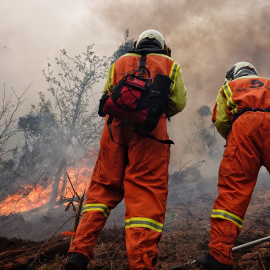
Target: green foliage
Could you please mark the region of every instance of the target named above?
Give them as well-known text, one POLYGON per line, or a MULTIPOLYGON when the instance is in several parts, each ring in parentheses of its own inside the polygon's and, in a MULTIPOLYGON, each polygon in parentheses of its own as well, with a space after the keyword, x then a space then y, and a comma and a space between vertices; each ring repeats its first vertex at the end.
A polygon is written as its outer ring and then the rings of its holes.
POLYGON ((31 85, 20 95, 17 95, 13 89, 6 91, 5 84, 2 93, 2 105, 0 111, 0 168, 3 164, 5 167, 5 160, 9 158, 12 151, 16 149, 16 147, 14 147, 14 143, 10 144, 9 141, 17 134, 17 130, 15 128, 17 120, 17 113, 20 107, 25 101, 24 95, 28 89, 31 85))
POLYGON ((49 134, 53 130, 57 129, 57 123, 56 116, 52 111, 51 103, 49 100, 45 100, 44 94, 41 92, 39 93, 40 97, 40 101, 37 107, 33 106, 31 110, 27 115, 23 117, 19 117, 18 126, 19 129, 24 131, 28 138, 33 137, 42 136, 44 140, 45 135, 49 134))
POLYGON ((54 109, 53 113, 56 117, 56 121, 59 128, 59 136, 61 139, 61 156, 59 160, 56 174, 54 178, 54 183, 51 200, 52 201, 56 198, 59 186, 59 182, 61 175, 65 175, 68 164, 68 160, 76 160, 83 156, 87 151, 90 144, 94 142, 100 138, 100 134, 103 126, 103 121, 97 116, 97 107, 89 105, 95 102, 93 90, 93 85, 97 83, 107 75, 108 61, 107 57, 99 58, 93 51, 93 45, 89 45, 85 53, 72 57, 63 49, 59 58, 55 58, 57 66, 55 70, 51 70, 51 65, 48 65, 48 70, 43 72, 49 85, 48 91, 50 92, 53 98, 54 109))
MULTIPOLYGON (((50 86, 48 90, 53 96, 55 107, 55 114, 61 124, 61 128, 65 138, 65 141, 69 144, 72 139, 78 139, 76 134, 80 134, 80 138, 84 137, 84 138, 88 137, 88 140, 84 140, 82 145, 85 146, 91 141, 98 139, 100 129, 98 121, 93 121, 94 114, 91 114, 90 109, 94 109, 89 106, 89 102, 95 102, 92 90, 94 84, 98 83, 100 79, 104 78, 107 74, 108 62, 106 58, 100 58, 93 53, 92 49, 93 46, 88 46, 86 52, 81 55, 70 57, 65 50, 61 50, 61 55, 56 61, 59 71, 56 77, 54 70, 50 70, 50 66, 49 64, 47 73, 44 72, 46 79, 50 86), (86 135, 91 133, 91 138, 86 135), (96 132, 92 132, 94 128, 96 132), (83 132, 85 136, 81 136, 83 132)), ((81 141, 77 143, 82 143, 81 141)))
POLYGON ((86 51, 81 55, 77 55, 71 58, 65 49, 60 51, 60 56, 55 59, 55 64, 48 64, 47 71, 43 70, 43 73, 48 84, 48 91, 51 99, 48 99, 43 92, 39 92, 39 103, 36 105, 32 105, 31 111, 23 117, 19 118, 18 125, 19 129, 24 132, 25 141, 20 158, 18 163, 17 170, 20 174, 31 175, 33 179, 38 179, 37 174, 42 173, 51 178, 53 183, 52 201, 56 199, 57 193, 59 189, 59 183, 61 176, 65 176, 68 166, 72 163, 73 165, 80 161, 88 151, 89 146, 100 138, 101 131, 103 127, 103 120, 97 114, 96 102, 94 97, 93 86, 106 76, 109 61, 106 57, 100 58, 93 51, 93 46, 88 46, 86 51))
POLYGON ((209 107, 205 105, 204 105, 202 106, 201 106, 197 112, 201 117, 206 117, 211 115, 211 111, 209 107))
POLYGON ((132 50, 133 50, 134 46, 134 42, 135 42, 133 38, 129 39, 129 29, 126 29, 124 37, 124 42, 119 46, 117 50, 116 50, 111 58, 111 64, 113 64, 118 58, 132 50))
POLYGON ((212 157, 215 155, 217 148, 217 138, 216 134, 217 134, 215 127, 211 120, 211 115, 212 115, 211 111, 209 107, 204 105, 199 108, 197 112, 198 114, 198 118, 190 124, 191 130, 191 135, 188 139, 188 141, 185 146, 185 152, 197 154, 206 154, 212 157))
POLYGON ((45 100, 44 93, 40 93, 40 101, 37 107, 33 106, 30 112, 23 117, 20 117, 18 123, 18 128, 24 132, 25 139, 25 143, 22 148, 22 152, 17 167, 17 172, 22 175, 33 175, 42 168, 43 170, 46 166, 50 166, 51 173, 56 165, 52 165, 60 158, 61 154, 62 139, 61 134, 61 130, 57 121, 57 116, 52 112, 51 101, 45 100))

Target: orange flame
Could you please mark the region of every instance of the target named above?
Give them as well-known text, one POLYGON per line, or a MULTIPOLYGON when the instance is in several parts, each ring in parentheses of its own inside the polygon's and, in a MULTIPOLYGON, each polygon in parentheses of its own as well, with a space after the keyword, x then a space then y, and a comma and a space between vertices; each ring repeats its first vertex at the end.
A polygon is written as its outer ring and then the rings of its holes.
MULTIPOLYGON (((34 186, 30 184, 25 186, 18 191, 18 193, 12 195, 8 195, 6 199, 0 203, 0 215, 8 215, 12 213, 16 213, 28 211, 39 207, 44 205, 49 202, 52 189, 52 182, 45 187, 38 185, 34 186)), ((83 169, 82 167, 75 169, 69 171, 68 174, 74 188, 80 197, 89 184, 92 170, 87 167, 89 166, 83 165, 83 169)), ((64 182, 63 178, 60 180, 57 201, 60 197, 65 198, 71 198, 74 196, 74 192, 72 188, 68 179, 66 179, 66 185, 65 190, 62 195, 61 192, 64 182)), ((89 151, 92 157, 93 152, 89 151)), ((89 158, 89 153, 86 159, 89 158)))
POLYGON ((11 213, 23 212, 31 209, 39 207, 47 203, 47 198, 48 198, 51 191, 51 187, 46 188, 48 189, 43 190, 43 187, 39 185, 35 187, 32 186, 32 185, 28 185, 23 188, 16 194, 10 195, 0 204, 0 215, 8 215, 11 213), (31 190, 28 195, 27 190, 31 190))

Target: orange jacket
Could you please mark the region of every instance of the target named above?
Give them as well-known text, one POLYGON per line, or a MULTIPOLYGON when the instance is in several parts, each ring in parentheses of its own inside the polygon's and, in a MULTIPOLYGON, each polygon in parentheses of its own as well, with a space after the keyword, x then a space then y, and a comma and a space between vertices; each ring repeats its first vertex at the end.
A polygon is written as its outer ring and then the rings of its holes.
MULTIPOLYGON (((169 95, 168 108, 167 116, 172 116, 183 110, 186 105, 187 98, 186 95, 186 88, 184 84, 182 73, 180 66, 169 57, 164 54, 148 53, 146 59, 146 67, 150 70, 151 78, 154 80, 156 74, 161 74, 169 76, 172 80, 174 82, 171 86, 169 95)), ((129 73, 132 73, 137 70, 140 66, 140 54, 134 53, 127 53, 121 57, 109 68, 108 73, 108 77, 103 93, 110 93, 112 90, 123 77, 129 73)))
POLYGON ((226 139, 231 129, 233 116, 241 111, 254 108, 257 109, 270 109, 270 80, 256 76, 247 76, 245 77, 241 77, 230 82, 221 87, 218 94, 215 106, 213 112, 212 119, 219 133, 226 139))

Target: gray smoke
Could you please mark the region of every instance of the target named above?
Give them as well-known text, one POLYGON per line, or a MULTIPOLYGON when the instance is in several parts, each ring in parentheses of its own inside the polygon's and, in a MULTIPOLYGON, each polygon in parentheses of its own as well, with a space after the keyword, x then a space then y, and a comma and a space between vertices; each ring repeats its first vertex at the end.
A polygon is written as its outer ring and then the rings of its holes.
MULTIPOLYGON (((131 2, 123 1, 104 1, 104 7, 95 9, 102 21, 111 31, 108 42, 108 46, 118 40, 122 41, 125 28, 130 28, 130 35, 135 38, 143 31, 152 28, 160 31, 164 36, 167 44, 172 50, 172 57, 181 65, 187 90, 188 100, 187 106, 183 112, 174 117, 169 125, 170 136, 177 143, 172 149, 172 158, 171 165, 177 166, 180 162, 180 158, 185 140, 190 134, 190 123, 197 117, 196 112, 201 106, 206 105, 212 109, 219 89, 224 81, 225 73, 235 63, 241 61, 249 61, 256 67, 260 76, 268 77, 268 65, 270 58, 269 36, 270 32, 267 11, 270 5, 269 1, 265 0, 255 1, 240 1, 228 0, 224 1, 212 0, 205 0, 199 1, 193 0, 171 1, 141 1, 131 2)), ((187 156, 181 163, 189 161, 187 156)), ((225 142, 221 140, 221 144, 225 142)))
MULTIPOLYGON (((188 103, 183 112, 174 117, 168 125, 170 137, 176 142, 172 147, 171 164, 171 171, 178 170, 182 165, 192 159, 191 165, 205 158, 194 154, 183 154, 184 146, 190 135, 190 124, 197 119, 197 111, 201 106, 206 105, 212 109, 219 89, 223 83, 226 71, 235 63, 241 61, 249 61, 255 66, 260 76, 268 77, 268 64, 270 60, 269 31, 270 33, 268 12, 270 5, 269 0, 245 1, 227 0, 223 1, 215 0, 166 0, 140 0, 134 1, 114 0, 66 1, 12 1, 1 1, 0 6, 1 24, 0 33, 1 37, 0 56, 0 87, 6 82, 7 88, 12 86, 16 90, 23 91, 31 81, 35 82, 28 93, 29 101, 24 113, 28 112, 30 104, 38 101, 37 91, 46 91, 47 85, 41 71, 46 68, 48 62, 53 63, 55 57, 59 57, 59 50, 65 48, 72 56, 84 52, 88 44, 95 44, 94 49, 98 55, 111 56, 118 47, 124 40, 125 29, 130 29, 130 37, 136 39, 139 34, 145 30, 151 28, 159 30, 164 36, 167 44, 172 50, 172 56, 181 66, 188 93, 188 103)), ((222 156, 221 151, 216 162, 212 161, 202 166, 207 174, 217 175, 219 162, 222 156)), ((102 91, 103 81, 95 87, 97 92, 102 91)), ((221 149, 225 142, 220 138, 221 149)))

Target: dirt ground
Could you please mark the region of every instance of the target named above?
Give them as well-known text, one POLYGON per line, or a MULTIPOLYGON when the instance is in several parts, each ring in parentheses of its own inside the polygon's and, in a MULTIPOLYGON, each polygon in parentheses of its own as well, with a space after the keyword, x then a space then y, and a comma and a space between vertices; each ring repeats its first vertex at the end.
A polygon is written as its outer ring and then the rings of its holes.
MULTIPOLYGON (((197 255, 208 251, 209 231, 210 226, 209 224, 210 214, 216 194, 202 194, 185 202, 174 200, 173 205, 169 202, 163 236, 159 245, 159 264, 158 269, 169 269, 178 264, 184 264, 190 262, 196 259, 197 255)), ((66 254, 70 243, 70 237, 61 235, 60 233, 52 235, 49 239, 37 242, 33 241, 7 237, 8 233, 8 228, 15 229, 10 225, 6 225, 5 229, 0 230, 0 269, 24 269, 51 270, 62 269, 66 258, 66 254), (6 235, 1 234, 4 231, 6 235)), ((88 266, 88 269, 120 269, 128 269, 128 265, 125 248, 125 232, 123 227, 117 227, 115 228, 106 228, 102 233, 95 251, 95 257, 88 266)), ((261 188, 254 191, 253 197, 246 215, 244 225, 241 233, 237 241, 236 246, 270 235, 270 206, 269 202, 270 194, 270 189, 261 188)), ((233 252, 235 263, 234 269, 241 270, 263 270, 270 269, 270 240, 265 242, 233 252)), ((199 269, 193 264, 186 264, 183 269, 199 269)), ((33 233, 33 230, 41 230, 42 223, 39 228, 28 227, 33 233)), ((20 226, 16 226, 16 230, 23 235, 20 231, 20 226)), ((23 231, 26 227, 22 226, 23 231)))

